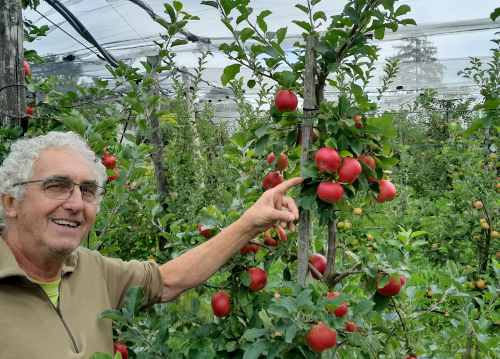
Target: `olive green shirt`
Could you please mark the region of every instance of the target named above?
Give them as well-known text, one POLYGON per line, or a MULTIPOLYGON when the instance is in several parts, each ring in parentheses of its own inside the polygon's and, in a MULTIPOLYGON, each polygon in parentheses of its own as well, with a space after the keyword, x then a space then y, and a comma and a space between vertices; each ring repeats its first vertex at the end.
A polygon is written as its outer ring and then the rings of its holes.
POLYGON ((80 247, 72 253, 64 264, 59 289, 59 302, 57 308, 53 305, 41 286, 29 280, 25 272, 19 267, 13 254, 5 242, 0 237, 0 358, 17 359, 35 358, 40 359, 89 359, 92 354, 98 351, 113 353, 113 344, 112 321, 108 319, 99 319, 100 312, 110 309, 120 309, 124 304, 126 291, 133 286, 143 285, 145 295, 144 306, 149 307, 161 300, 163 288, 163 280, 157 264, 153 261, 142 262, 136 261, 125 262, 119 259, 103 257, 100 253, 80 247))

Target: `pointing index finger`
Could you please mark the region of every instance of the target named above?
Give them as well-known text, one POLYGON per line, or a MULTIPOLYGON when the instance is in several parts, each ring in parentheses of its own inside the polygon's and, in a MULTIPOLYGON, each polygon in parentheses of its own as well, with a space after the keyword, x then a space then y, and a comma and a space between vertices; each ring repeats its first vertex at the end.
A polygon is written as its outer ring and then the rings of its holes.
POLYGON ((275 191, 282 194, 285 194, 286 191, 303 182, 304 179, 301 177, 296 177, 282 183, 275 187, 274 188, 275 191))

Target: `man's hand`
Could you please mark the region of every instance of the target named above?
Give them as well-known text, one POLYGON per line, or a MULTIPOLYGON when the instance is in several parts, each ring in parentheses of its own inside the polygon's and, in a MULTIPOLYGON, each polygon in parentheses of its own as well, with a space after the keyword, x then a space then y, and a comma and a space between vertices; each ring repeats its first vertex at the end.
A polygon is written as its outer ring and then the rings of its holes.
POLYGON ((243 215, 241 220, 246 222, 254 230, 258 233, 264 232, 271 227, 278 221, 283 228, 287 228, 292 232, 296 231, 293 221, 297 220, 299 216, 299 212, 294 200, 284 194, 287 190, 303 182, 303 177, 296 177, 285 182, 275 187, 264 192, 260 199, 248 210, 243 215))

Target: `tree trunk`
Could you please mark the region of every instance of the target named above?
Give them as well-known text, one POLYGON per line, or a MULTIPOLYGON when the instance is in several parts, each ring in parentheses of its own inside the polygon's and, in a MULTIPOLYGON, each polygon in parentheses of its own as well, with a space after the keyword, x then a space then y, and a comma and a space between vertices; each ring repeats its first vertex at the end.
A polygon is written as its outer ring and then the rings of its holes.
MULTIPOLYGON (((152 158, 155 170, 155 176, 158 195, 163 199, 168 195, 168 182, 165 173, 165 168, 164 147, 161 129, 161 117, 150 118, 150 126, 157 129, 150 134, 150 141, 153 146, 154 144, 154 149, 152 153, 152 158)), ((159 96, 160 95, 158 79, 158 73, 152 70, 152 74, 154 82, 147 87, 152 94, 159 96)), ((153 112, 153 113, 161 109, 159 105, 153 112)), ((161 61, 157 61, 156 68, 161 61)))
MULTIPOLYGON (((304 167, 308 160, 309 150, 312 146, 312 136, 313 126, 307 121, 314 116, 313 111, 315 104, 315 82, 314 67, 316 59, 314 54, 313 47, 317 40, 317 36, 309 36, 307 41, 306 58, 306 65, 304 75, 304 97, 302 130, 298 133, 302 138, 301 169, 304 167)), ((309 252, 310 230, 311 226, 310 211, 304 210, 300 213, 299 226, 298 253, 298 268, 297 283, 304 285, 308 272, 309 252)), ((305 174, 301 171, 302 176, 305 174)))
MULTIPOLYGON (((182 78, 184 85, 185 93, 188 110, 190 118, 191 127, 193 131, 194 135, 195 154, 201 159, 200 142, 196 124, 196 119, 194 106, 192 100, 193 96, 191 91, 192 83, 188 70, 185 66, 181 68, 182 78)), ((203 179, 200 182, 199 188, 203 188, 205 187, 203 179)), ((200 172, 202 173, 203 169, 200 165, 200 172)))
POLYGON ((0 124, 10 124, 11 128, 21 125, 21 120, 26 112, 25 92, 24 59, 24 54, 23 45, 24 35, 22 17, 22 0, 0 0, 0 97, 0 124))

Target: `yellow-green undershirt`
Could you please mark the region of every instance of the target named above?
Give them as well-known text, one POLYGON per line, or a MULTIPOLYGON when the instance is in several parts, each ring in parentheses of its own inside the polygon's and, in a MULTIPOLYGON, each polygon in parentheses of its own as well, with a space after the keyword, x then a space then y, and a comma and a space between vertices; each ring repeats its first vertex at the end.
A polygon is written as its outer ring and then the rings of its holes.
POLYGON ((53 282, 43 283, 45 282, 40 282, 30 278, 31 281, 40 285, 47 295, 50 300, 56 308, 58 307, 59 291, 59 286, 61 279, 59 279, 53 282))

